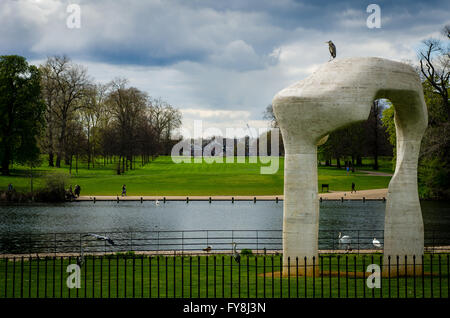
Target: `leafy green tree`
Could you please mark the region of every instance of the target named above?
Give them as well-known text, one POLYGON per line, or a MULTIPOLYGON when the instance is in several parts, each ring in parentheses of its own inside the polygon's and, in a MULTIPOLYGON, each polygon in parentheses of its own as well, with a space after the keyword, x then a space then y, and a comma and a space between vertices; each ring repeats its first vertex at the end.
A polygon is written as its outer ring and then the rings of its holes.
POLYGON ((28 64, 25 58, 17 55, 12 55, 8 56, 0 56, 0 152, 1 170, 3 175, 10 175, 9 166, 12 160, 21 163, 37 160, 39 153, 36 137, 39 135, 44 123, 44 119, 45 105, 41 98, 40 73, 37 67, 28 64))

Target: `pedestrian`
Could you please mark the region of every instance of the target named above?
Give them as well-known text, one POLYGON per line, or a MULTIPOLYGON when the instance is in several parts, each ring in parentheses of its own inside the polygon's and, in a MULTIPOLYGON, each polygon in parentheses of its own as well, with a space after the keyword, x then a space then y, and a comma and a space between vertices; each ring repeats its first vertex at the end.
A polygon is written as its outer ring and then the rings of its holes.
POLYGON ((125 183, 122 187, 122 197, 125 196, 126 196, 126 187, 125 183))
POLYGON ((11 183, 9 184, 8 185, 8 190, 10 193, 13 189, 13 187, 11 183))
POLYGON ((349 173, 349 166, 346 166, 346 170, 348 176, 349 173))
POLYGON ((74 192, 76 197, 78 198, 80 195, 81 189, 82 188, 78 185, 75 186, 75 190, 74 192))
POLYGON ((356 194, 355 183, 352 182, 352 189, 351 193, 353 193, 353 190, 356 194))

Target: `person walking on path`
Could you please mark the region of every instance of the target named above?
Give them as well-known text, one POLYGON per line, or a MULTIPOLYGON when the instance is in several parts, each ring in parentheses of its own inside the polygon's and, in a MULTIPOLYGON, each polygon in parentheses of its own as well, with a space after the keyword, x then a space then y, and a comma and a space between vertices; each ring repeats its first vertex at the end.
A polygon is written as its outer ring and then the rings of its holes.
POLYGON ((352 182, 352 188, 351 193, 355 192, 356 194, 355 183, 352 182))
POLYGON ((122 187, 122 197, 125 196, 126 196, 126 187, 125 183, 122 187))
POLYGON ((81 187, 78 185, 76 185, 74 191, 75 196, 78 198, 80 195, 81 187))

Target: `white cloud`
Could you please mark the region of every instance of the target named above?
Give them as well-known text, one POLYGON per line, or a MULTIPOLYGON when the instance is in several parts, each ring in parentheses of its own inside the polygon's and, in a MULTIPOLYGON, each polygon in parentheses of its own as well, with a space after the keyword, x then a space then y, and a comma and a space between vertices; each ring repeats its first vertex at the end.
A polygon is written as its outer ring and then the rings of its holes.
POLYGON ((437 36, 441 27, 449 22, 448 11, 438 7, 415 8, 382 5, 382 29, 370 30, 365 26, 367 15, 365 5, 337 4, 320 5, 305 2, 301 3, 289 0, 244 2, 239 0, 225 2, 137 0, 122 1, 78 0, 82 9, 82 29, 70 29, 66 27, 66 1, 44 0, 37 2, 29 0, 11 1, 0 0, 0 19, 4 31, 0 41, 0 51, 21 54, 40 62, 46 55, 67 54, 76 62, 87 66, 90 74, 98 81, 107 82, 118 76, 129 78, 130 84, 156 97, 160 97, 182 110, 186 128, 196 119, 203 119, 205 124, 213 127, 244 127, 248 124, 266 128, 267 123, 261 119, 265 108, 280 89, 309 75, 330 58, 326 41, 331 40, 337 45, 337 58, 357 56, 375 56, 398 60, 415 60, 415 51, 421 40, 432 35, 437 36))

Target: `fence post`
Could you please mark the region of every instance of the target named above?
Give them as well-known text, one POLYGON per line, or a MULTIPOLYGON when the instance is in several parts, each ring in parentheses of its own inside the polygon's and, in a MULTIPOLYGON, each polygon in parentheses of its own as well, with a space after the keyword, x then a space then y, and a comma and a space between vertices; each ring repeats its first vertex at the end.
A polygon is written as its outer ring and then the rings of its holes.
MULTIPOLYGON (((190 281, 189 292, 189 297, 192 298, 192 284, 193 286, 192 281, 192 256, 189 256, 189 272, 190 278, 189 283, 190 281)), ((184 289, 185 288, 182 288, 182 294, 184 289)), ((183 259, 182 260, 183 262, 183 259)))
POLYGON ((263 271, 264 275, 263 282, 263 298, 266 298, 266 255, 264 255, 263 260, 263 271))
POLYGON ((217 290, 216 279, 216 255, 214 255, 214 298, 217 298, 217 293, 216 295, 217 290))
MULTIPOLYGON (((173 259, 173 298, 176 298, 176 257, 174 254, 173 259)), ((182 269, 182 285, 181 283, 182 288, 182 290, 184 285, 183 282, 183 267, 181 267, 182 269)), ((183 265, 183 261, 182 259, 182 263, 183 265)))
MULTIPOLYGON (((340 298, 340 284, 341 286, 340 281, 340 255, 337 255, 337 260, 338 276, 338 298, 340 298)), ((363 263, 364 264, 364 260, 363 263)), ((362 266, 364 267, 364 265, 362 266)))
MULTIPOLYGON (((348 283, 348 255, 346 255, 345 260, 346 276, 346 298, 350 297, 349 296, 348 283)), ((373 265, 373 261, 372 259, 372 263, 373 265)))
POLYGON ((258 255, 255 255, 255 298, 258 298, 258 255))
POLYGON ((103 298, 103 257, 104 256, 100 257, 100 298, 103 298))
MULTIPOLYGON (((168 258, 169 257, 165 256, 165 293, 167 299, 168 297, 168 258)), ((134 255, 133 257, 133 263, 134 261, 134 255)), ((133 268, 133 272, 134 274, 134 270, 133 268)), ((134 281, 134 276, 133 279, 134 281)))
POLYGON ((405 298, 408 298, 407 280, 408 273, 407 268, 407 255, 405 255, 405 298))
POLYGON ((399 275, 400 277, 399 268, 399 255, 397 255, 396 257, 396 261, 397 277, 397 298, 401 297, 400 296, 400 287, 399 278, 400 280, 399 275))
POLYGON ((391 261, 391 257, 389 254, 388 259, 388 287, 389 285, 388 289, 389 291, 388 293, 390 299, 391 297, 391 264, 390 259, 391 261))
POLYGON ((424 257, 423 253, 421 257, 422 259, 422 298, 425 298, 425 286, 424 279, 425 281, 424 272, 425 265, 424 261, 424 257))
POLYGON ((430 286, 431 298, 434 298, 433 287, 433 258, 434 254, 432 252, 430 255, 430 278, 431 276, 430 282, 430 286))
POLYGON ((92 258, 93 259, 92 266, 92 298, 95 298, 95 255, 93 255, 92 258))
MULTIPOLYGON (((44 264, 45 268, 44 279, 45 277, 44 284, 44 298, 47 298, 47 288, 48 282, 47 271, 48 265, 47 256, 45 256, 45 262, 44 264)), ((14 266, 15 264, 15 259, 14 261, 14 266)), ((13 287, 13 292, 14 290, 14 285, 13 287)), ((12 268, 15 269, 15 266, 12 268)), ((14 280, 13 281, 14 283, 14 280)))
MULTIPOLYGON (((288 298, 290 298, 290 257, 288 257, 288 298)), ((280 278, 281 281, 282 277, 282 275, 280 278)), ((283 274, 281 273, 280 273, 281 275, 283 274)))
MULTIPOLYGON (((313 256, 313 298, 315 298, 315 256, 313 256)), ((306 276, 305 277, 306 279, 306 276)))
POLYGON ((413 255, 413 281, 414 287, 413 285, 414 293, 414 298, 416 298, 416 260, 415 262, 416 257, 417 256, 413 255))
POLYGON ((438 255, 439 267, 439 294, 440 296, 438 297, 442 298, 442 286, 441 273, 442 275, 441 268, 441 254, 438 255))
POLYGON ((321 298, 323 298, 324 287, 323 282, 323 256, 320 256, 319 254, 319 259, 321 270, 321 298))

